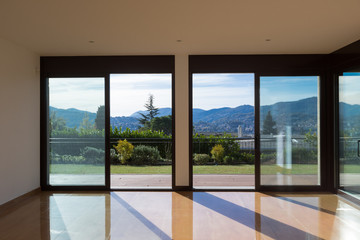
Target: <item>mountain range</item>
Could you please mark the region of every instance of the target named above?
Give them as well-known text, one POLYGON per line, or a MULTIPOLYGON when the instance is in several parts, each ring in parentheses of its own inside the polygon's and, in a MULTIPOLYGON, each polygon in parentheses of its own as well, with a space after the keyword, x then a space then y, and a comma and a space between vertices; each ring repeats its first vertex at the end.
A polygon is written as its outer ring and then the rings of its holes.
MULTIPOLYGON (((254 135, 254 107, 249 105, 242 105, 234 108, 227 107, 215 109, 205 110, 197 108, 193 109, 193 124, 195 132, 221 133, 225 132, 236 133, 238 126, 241 126, 244 135, 254 135)), ((293 134, 303 134, 307 132, 311 129, 314 131, 317 127, 317 97, 302 99, 297 101, 287 102, 280 102, 270 105, 264 105, 260 107, 260 123, 262 123, 266 114, 270 111, 279 131, 284 130, 286 126, 292 126, 293 134)), ((72 127, 79 126, 84 116, 88 115, 90 122, 93 123, 97 113, 92 113, 75 109, 61 109, 50 107, 50 112, 55 111, 57 116, 65 119, 68 127, 72 127)), ((138 111, 127 117, 110 117, 110 124, 114 127, 130 128, 132 130, 136 130, 141 126, 138 121, 141 113, 146 114, 146 111, 138 111)), ((345 120, 356 123, 354 116, 360 116, 360 105, 352 105, 344 103, 340 103, 341 112, 343 117, 339 120, 345 120)), ((171 108, 160 108, 157 117, 171 115, 171 108)))

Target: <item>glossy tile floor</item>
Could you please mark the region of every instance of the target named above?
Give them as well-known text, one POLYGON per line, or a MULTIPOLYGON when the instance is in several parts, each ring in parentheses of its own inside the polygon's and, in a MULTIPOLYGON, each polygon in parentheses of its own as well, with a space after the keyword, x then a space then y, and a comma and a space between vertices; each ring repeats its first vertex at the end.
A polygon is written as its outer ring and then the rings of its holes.
POLYGON ((51 239, 84 239, 88 240, 97 239, 239 239, 343 239, 360 239, 360 210, 351 204, 332 194, 267 194, 255 192, 119 192, 83 193, 60 193, 42 192, 13 207, 3 210, 0 214, 0 239, 38 239, 42 240, 51 239))

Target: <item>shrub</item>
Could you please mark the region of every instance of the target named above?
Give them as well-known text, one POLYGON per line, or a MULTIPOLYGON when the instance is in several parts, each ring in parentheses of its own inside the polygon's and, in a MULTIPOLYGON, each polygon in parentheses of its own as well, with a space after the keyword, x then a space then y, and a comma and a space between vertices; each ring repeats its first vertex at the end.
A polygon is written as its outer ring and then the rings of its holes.
POLYGON ((64 155, 60 155, 55 153, 51 153, 50 156, 50 163, 53 164, 80 164, 85 163, 85 158, 82 156, 64 155))
POLYGON ((111 164, 119 164, 120 162, 120 160, 118 154, 117 154, 115 149, 110 149, 110 158, 111 164))
POLYGON ((264 152, 266 153, 261 153, 260 157, 261 163, 262 164, 272 164, 276 163, 276 152, 264 152))
POLYGON ((82 156, 77 156, 67 155, 63 155, 61 156, 62 162, 62 163, 67 164, 80 164, 85 162, 87 160, 82 156))
POLYGON ((222 145, 220 144, 218 144, 214 146, 211 151, 212 157, 215 161, 215 163, 219 164, 222 163, 224 155, 224 149, 222 145))
POLYGON ((293 148, 292 151, 292 163, 295 164, 317 164, 317 152, 314 150, 312 150, 304 148, 293 148))
POLYGON ((104 150, 92 147, 85 147, 85 148, 81 150, 81 155, 85 158, 87 163, 94 164, 100 164, 105 162, 105 152, 104 150))
POLYGON ((241 157, 231 156, 225 156, 223 160, 224 164, 231 165, 237 165, 242 163, 242 161, 241 157))
POLYGON ((208 163, 209 161, 210 163, 210 156, 207 154, 194 154, 193 157, 193 161, 195 165, 204 165, 208 163))
POLYGON ((241 161, 248 164, 254 164, 255 158, 254 154, 249 153, 245 152, 244 152, 240 154, 241 156, 241 161))
POLYGON ((126 164, 128 159, 130 159, 134 150, 134 146, 125 139, 126 140, 120 140, 118 141, 118 145, 114 147, 118 153, 121 164, 126 164))
POLYGON ((135 165, 153 165, 157 164, 160 160, 161 159, 160 154, 157 148, 152 147, 143 145, 138 145, 140 146, 136 146, 134 149, 130 163, 130 164, 135 165))

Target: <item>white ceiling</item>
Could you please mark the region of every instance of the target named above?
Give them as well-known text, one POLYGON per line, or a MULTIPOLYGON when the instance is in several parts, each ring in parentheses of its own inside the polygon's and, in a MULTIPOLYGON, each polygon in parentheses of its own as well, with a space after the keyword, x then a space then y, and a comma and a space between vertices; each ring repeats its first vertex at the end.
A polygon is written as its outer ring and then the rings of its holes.
POLYGON ((360 39, 360 0, 0 0, 0 37, 21 45, 41 55, 130 55, 175 54, 253 54, 328 53, 360 39))

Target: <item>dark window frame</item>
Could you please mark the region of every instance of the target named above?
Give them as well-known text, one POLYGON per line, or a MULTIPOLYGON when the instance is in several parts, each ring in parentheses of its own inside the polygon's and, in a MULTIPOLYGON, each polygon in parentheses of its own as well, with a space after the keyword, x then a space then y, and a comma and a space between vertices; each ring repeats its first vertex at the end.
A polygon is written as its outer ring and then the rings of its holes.
POLYGON ((172 181, 171 188, 167 189, 150 188, 122 189, 113 189, 117 191, 146 191, 161 190, 168 191, 176 188, 175 183, 175 89, 175 57, 172 55, 162 56, 77 56, 55 57, 40 57, 40 64, 41 69, 40 76, 40 169, 40 185, 42 190, 58 190, 62 191, 81 190, 113 190, 110 186, 110 96, 110 74, 123 73, 168 73, 172 74, 172 150, 172 181), (101 77, 105 79, 105 173, 105 186, 53 186, 49 185, 48 172, 48 106, 49 104, 48 79, 60 77, 101 77))
POLYGON ((334 167, 333 165, 334 173, 334 180, 332 184, 336 190, 336 193, 349 200, 359 205, 360 203, 360 199, 354 197, 345 190, 342 187, 340 183, 340 157, 339 153, 340 149, 340 143, 339 138, 340 134, 340 130, 339 113, 340 115, 339 106, 339 77, 344 75, 342 73, 349 72, 360 72, 360 58, 355 55, 350 55, 351 57, 350 59, 346 58, 345 59, 346 55, 340 55, 340 59, 338 59, 331 70, 330 76, 332 81, 334 100, 333 99, 334 106, 333 110, 334 128, 334 137, 333 141, 334 147, 334 153, 333 157, 334 167))
MULTIPOLYGON (((193 97, 192 89, 193 83, 192 78, 193 74, 202 73, 255 73, 255 156, 255 191, 330 191, 326 183, 333 180, 326 172, 330 162, 326 161, 325 154, 327 145, 325 141, 327 137, 326 128, 324 115, 328 96, 325 91, 327 58, 327 54, 310 54, 308 55, 190 55, 189 58, 189 189, 199 191, 204 191, 201 189, 193 189, 193 182, 192 144, 192 111, 193 105, 192 101, 193 97), (268 186, 260 184, 260 146, 259 101, 260 76, 319 76, 320 86, 319 93, 320 91, 320 114, 320 164, 321 169, 320 176, 320 186, 302 186, 298 185, 286 186, 268 186)), ((237 189, 230 189, 222 188, 221 191, 250 191, 239 188, 237 189)), ((206 191, 219 191, 219 189, 215 189, 207 188, 206 191)))

